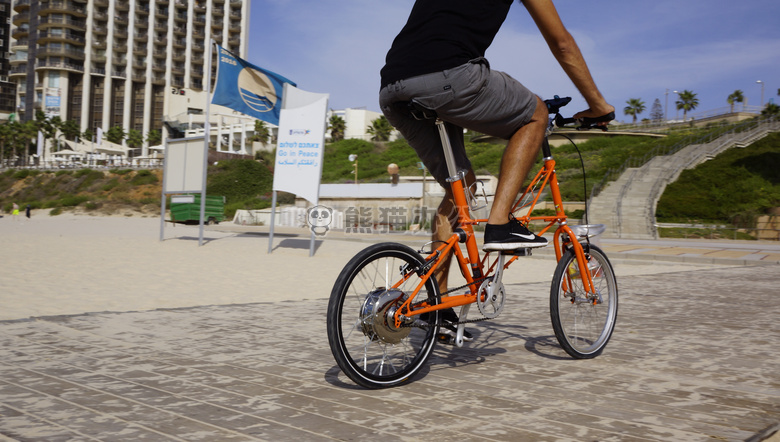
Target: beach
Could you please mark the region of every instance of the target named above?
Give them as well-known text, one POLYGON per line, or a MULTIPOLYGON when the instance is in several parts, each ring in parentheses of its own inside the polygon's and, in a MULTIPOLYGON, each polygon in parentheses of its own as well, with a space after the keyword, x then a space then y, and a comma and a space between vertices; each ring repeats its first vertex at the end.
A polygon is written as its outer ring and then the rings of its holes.
MULTIPOLYGON (((226 222, 205 228, 203 245, 199 246, 199 226, 166 223, 161 242, 159 217, 122 216, 96 216, 65 214, 50 217, 45 211, 39 211, 30 219, 8 216, 0 217, 0 251, 4 257, 0 277, 0 320, 97 312, 120 312, 216 305, 225 305, 327 298, 339 273, 352 256, 370 244, 388 240, 404 242, 418 249, 426 243, 428 237, 421 235, 327 235, 318 238, 315 256, 309 256, 309 232, 305 229, 283 229, 276 234, 272 253, 268 253, 268 229, 261 227, 239 227, 226 222)), ((551 281, 555 267, 553 256, 532 256, 514 264, 505 274, 505 284, 551 281)), ((617 273, 622 276, 678 271, 681 263, 615 262, 617 273)), ((450 286, 461 285, 463 280, 455 269, 450 286)), ((703 267, 690 265, 690 269, 703 267)))

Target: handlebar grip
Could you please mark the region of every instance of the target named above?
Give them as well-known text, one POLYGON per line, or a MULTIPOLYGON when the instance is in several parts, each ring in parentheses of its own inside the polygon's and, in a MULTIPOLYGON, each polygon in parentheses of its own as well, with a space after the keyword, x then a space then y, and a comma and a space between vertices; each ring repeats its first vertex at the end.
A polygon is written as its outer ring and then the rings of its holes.
POLYGON ((580 124, 580 126, 576 129, 581 130, 587 130, 593 128, 597 128, 607 132, 607 125, 601 126, 600 127, 599 123, 603 123, 611 121, 615 119, 615 115, 614 111, 600 117, 592 118, 585 117, 577 119, 580 124))

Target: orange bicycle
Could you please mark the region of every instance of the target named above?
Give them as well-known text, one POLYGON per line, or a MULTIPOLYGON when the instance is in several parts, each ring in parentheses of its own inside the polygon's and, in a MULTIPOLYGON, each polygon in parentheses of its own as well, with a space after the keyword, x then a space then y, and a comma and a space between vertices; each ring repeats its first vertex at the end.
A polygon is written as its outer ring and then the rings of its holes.
MULTIPOLYGON (((352 258, 339 275, 331 292, 327 314, 328 339, 334 357, 342 371, 357 384, 367 388, 391 387, 407 382, 424 367, 436 344, 443 309, 461 307, 454 344, 462 347, 465 323, 496 318, 502 312, 507 295, 502 280, 503 273, 518 257, 530 255, 530 249, 485 253, 481 257, 473 227, 488 220, 471 218, 470 211, 476 208, 475 192, 465 184, 465 171, 456 170, 451 147, 443 122, 437 118, 436 123, 441 136, 458 213, 459 227, 446 242, 430 242, 432 250, 423 252, 398 243, 381 243, 368 247, 352 258), (441 294, 433 273, 453 252, 466 284, 441 294), (482 317, 467 320, 469 310, 475 303, 482 317)), ((553 245, 558 263, 553 277, 550 298, 550 314, 555 335, 562 348, 575 359, 594 358, 604 350, 615 327, 618 303, 618 289, 613 267, 602 250, 588 239, 603 232, 604 225, 568 226, 549 144, 546 137, 543 146, 543 165, 513 208, 516 218, 525 224, 534 221, 546 223, 539 236, 556 226, 553 245), (542 192, 548 185, 557 212, 551 216, 530 216, 542 192)), ((575 121, 561 117, 559 109, 571 100, 557 97, 545 101, 551 116, 547 136, 553 129, 575 121)), ((595 127, 596 120, 579 120, 581 130, 595 127)))

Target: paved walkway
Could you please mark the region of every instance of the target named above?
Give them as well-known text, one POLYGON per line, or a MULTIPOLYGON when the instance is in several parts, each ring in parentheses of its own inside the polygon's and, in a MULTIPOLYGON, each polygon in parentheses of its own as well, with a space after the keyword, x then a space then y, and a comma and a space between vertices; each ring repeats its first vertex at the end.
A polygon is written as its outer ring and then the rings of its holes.
MULTIPOLYGON (((0 439, 46 441, 87 440, 223 441, 242 440, 410 440, 605 441, 662 440, 666 441, 745 440, 780 422, 780 324, 778 320, 780 273, 775 265, 713 266, 703 270, 671 269, 669 273, 620 277, 620 309, 616 331, 603 356, 587 361, 572 361, 558 346, 550 325, 548 309, 549 283, 510 284, 506 309, 499 318, 469 327, 476 339, 463 348, 438 346, 425 371, 408 386, 374 392, 358 388, 340 373, 329 351, 325 329, 326 299, 117 313, 101 313, 0 322, 0 439)), ((756 261, 751 255, 766 255, 761 261, 778 252, 770 245, 757 247, 639 244, 603 241, 612 259, 710 259, 756 261), (747 254, 723 256, 727 250, 747 254)))

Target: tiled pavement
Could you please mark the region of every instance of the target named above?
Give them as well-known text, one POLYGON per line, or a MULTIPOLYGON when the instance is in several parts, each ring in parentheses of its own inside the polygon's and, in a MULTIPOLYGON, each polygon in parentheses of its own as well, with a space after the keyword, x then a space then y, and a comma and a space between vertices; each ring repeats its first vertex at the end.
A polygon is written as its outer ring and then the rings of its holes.
POLYGON ((358 388, 339 372, 329 351, 325 329, 326 299, 119 313, 101 313, 0 322, 0 439, 41 441, 122 440, 224 441, 235 440, 504 440, 521 441, 662 440, 666 441, 745 440, 780 421, 780 296, 780 267, 770 266, 725 267, 620 278, 620 308, 616 332, 602 356, 586 361, 572 361, 557 345, 550 324, 548 309, 549 283, 509 285, 506 309, 498 319, 470 326, 476 340, 462 349, 438 346, 425 371, 411 385, 374 392, 358 388))

